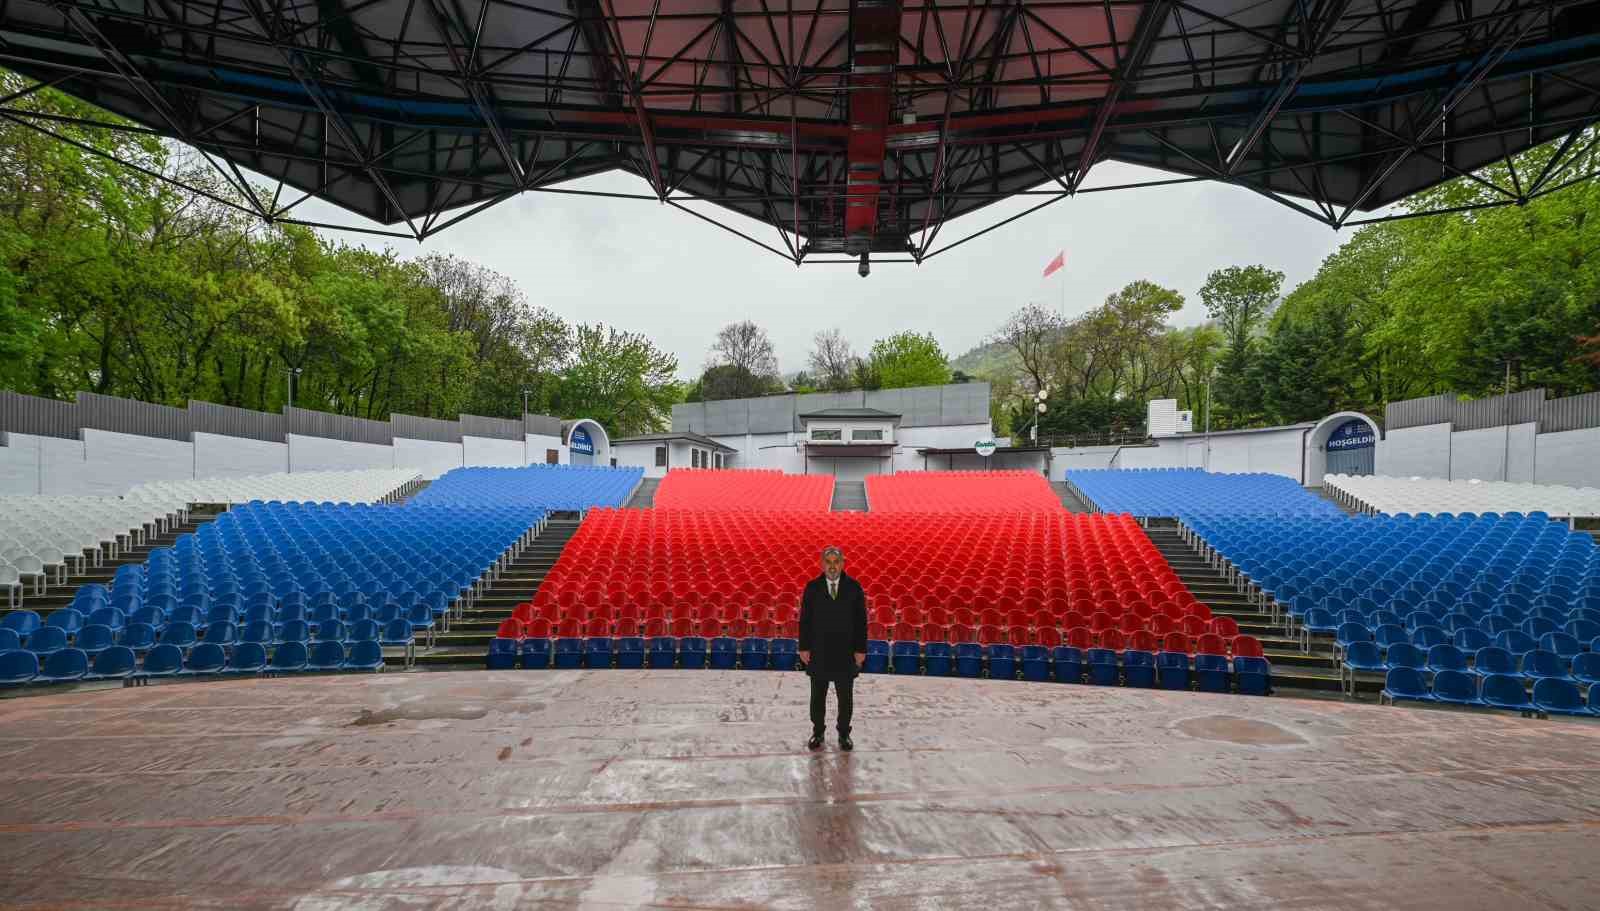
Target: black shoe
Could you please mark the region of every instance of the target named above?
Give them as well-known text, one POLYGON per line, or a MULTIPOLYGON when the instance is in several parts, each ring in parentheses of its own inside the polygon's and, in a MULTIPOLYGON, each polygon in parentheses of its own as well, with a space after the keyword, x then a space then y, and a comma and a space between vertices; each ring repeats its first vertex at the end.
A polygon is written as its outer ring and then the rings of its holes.
POLYGON ((807 743, 808 750, 815 751, 822 749, 824 739, 822 734, 814 734, 807 743))
POLYGON ((843 751, 853 751, 853 743, 849 735, 840 735, 838 740, 839 748, 843 751))

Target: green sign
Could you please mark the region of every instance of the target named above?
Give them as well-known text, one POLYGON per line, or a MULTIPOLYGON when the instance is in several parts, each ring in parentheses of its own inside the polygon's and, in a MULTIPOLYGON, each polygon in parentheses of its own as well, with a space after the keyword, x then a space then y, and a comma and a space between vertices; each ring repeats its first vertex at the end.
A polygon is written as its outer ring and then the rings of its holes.
POLYGON ((997 447, 995 440, 991 439, 985 439, 976 441, 975 450, 978 455, 985 457, 989 457, 996 451, 997 447))

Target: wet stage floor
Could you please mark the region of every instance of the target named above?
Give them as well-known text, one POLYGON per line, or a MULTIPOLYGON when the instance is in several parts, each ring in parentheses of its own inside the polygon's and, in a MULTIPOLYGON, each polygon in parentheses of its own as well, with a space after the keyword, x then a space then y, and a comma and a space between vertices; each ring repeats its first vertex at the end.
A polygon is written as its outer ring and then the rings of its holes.
POLYGON ((0 700, 0 907, 379 909, 447 908, 1142 909, 1594 909, 1600 902, 1600 724, 1308 701, 962 680, 866 678, 857 685, 855 753, 805 753, 805 678, 776 672, 596 672, 423 673, 203 683, 0 700))

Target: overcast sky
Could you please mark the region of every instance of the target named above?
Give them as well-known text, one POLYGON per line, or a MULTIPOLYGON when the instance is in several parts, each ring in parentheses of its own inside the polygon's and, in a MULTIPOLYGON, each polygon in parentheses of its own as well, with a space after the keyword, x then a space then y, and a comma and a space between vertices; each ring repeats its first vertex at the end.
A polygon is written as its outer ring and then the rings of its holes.
MULTIPOLYGON (((905 329, 932 332, 952 358, 984 340, 1012 311, 1032 301, 1063 307, 1069 316, 1084 312, 1130 281, 1143 278, 1177 289, 1187 301, 1177 323, 1188 326, 1205 317, 1197 293, 1209 271, 1230 265, 1263 264, 1286 273, 1285 291, 1312 275, 1322 260, 1348 236, 1249 191, 1208 182, 1083 195, 1055 204, 917 266, 883 264, 861 279, 851 265, 811 265, 800 267, 674 208, 651 202, 533 193, 522 195, 454 226, 422 244, 344 232, 327 234, 380 249, 387 244, 407 256, 437 251, 468 258, 515 278, 531 300, 574 322, 603 322, 643 333, 678 356, 683 377, 697 376, 718 327, 748 317, 770 331, 784 373, 804 369, 815 331, 840 326, 860 352, 877 338, 905 329), (1043 281, 1042 268, 1060 250, 1066 251, 1066 269, 1043 281)), ((1041 201, 1036 197, 1002 202, 946 224, 937 243, 958 239, 1041 201)), ((1106 163, 1096 167, 1086 186, 1101 186, 1171 176, 1135 166, 1106 163)), ((647 183, 630 175, 612 173, 569 184, 579 188, 647 194, 647 183)), ((310 201, 295 211, 301 219, 375 227, 372 223, 319 201, 310 201)), ((700 202, 696 207, 781 249, 776 230, 700 202)))

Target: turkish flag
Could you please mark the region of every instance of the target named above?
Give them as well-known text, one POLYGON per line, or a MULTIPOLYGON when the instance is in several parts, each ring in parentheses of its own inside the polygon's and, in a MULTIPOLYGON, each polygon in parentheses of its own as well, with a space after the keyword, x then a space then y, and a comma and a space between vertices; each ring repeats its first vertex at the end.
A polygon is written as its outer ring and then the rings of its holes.
POLYGON ((1057 271, 1064 267, 1064 251, 1060 251, 1048 264, 1045 268, 1042 277, 1047 278, 1057 271))

